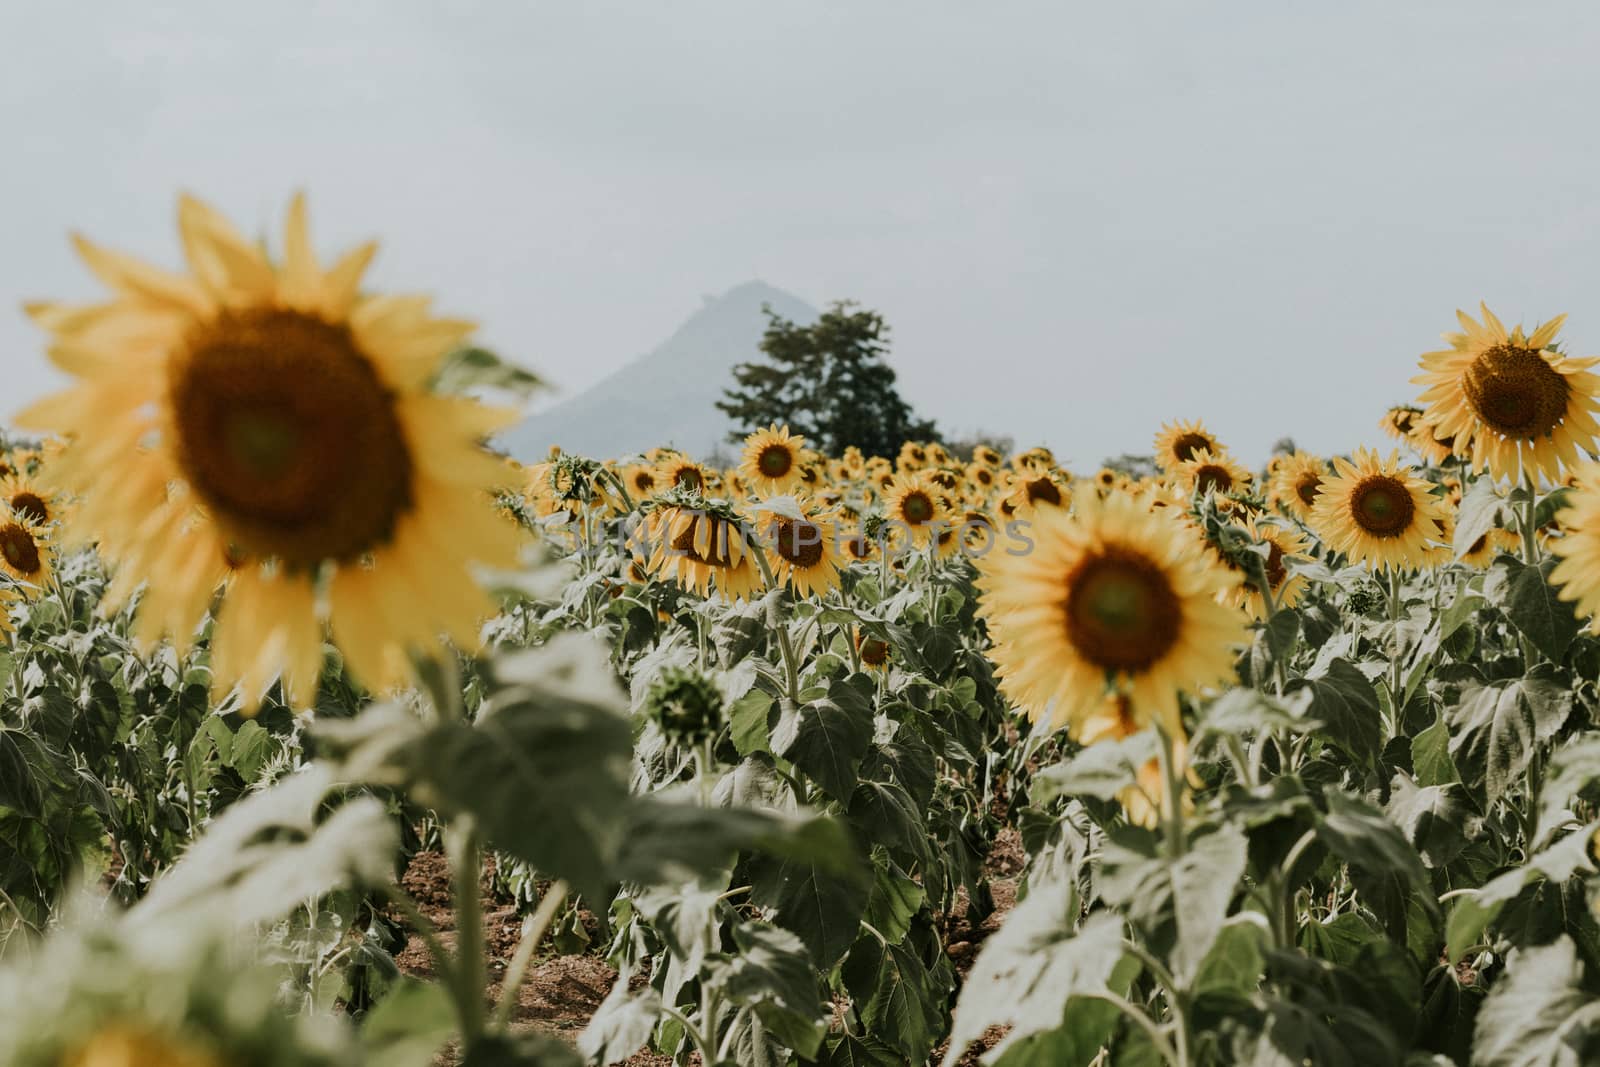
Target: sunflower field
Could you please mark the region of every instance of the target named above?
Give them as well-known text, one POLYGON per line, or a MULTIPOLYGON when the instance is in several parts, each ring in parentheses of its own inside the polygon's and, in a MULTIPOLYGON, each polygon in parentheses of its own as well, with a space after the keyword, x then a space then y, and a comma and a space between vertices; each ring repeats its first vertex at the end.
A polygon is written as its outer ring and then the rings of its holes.
POLYGON ((1544 1067, 1600 1063, 1600 464, 1600 363, 1563 352, 1559 319, 1509 330, 1485 307, 1419 361, 1417 402, 1383 414, 1393 451, 1282 452, 1253 472, 1197 421, 1161 426, 1149 469, 1064 470, 1049 453, 908 443, 897 456, 819 455, 782 425, 751 432, 736 467, 717 468, 670 449, 603 460, 560 452, 524 468, 492 447, 535 378, 470 345, 474 325, 362 284, 374 245, 320 260, 298 197, 273 249, 187 197, 177 211, 186 267, 166 271, 79 238, 78 252, 106 290, 99 303, 27 307, 68 387, 22 412, 3 446, 0 524, 0 1067, 299 1067, 303 1065, 826 1065, 1544 1067))

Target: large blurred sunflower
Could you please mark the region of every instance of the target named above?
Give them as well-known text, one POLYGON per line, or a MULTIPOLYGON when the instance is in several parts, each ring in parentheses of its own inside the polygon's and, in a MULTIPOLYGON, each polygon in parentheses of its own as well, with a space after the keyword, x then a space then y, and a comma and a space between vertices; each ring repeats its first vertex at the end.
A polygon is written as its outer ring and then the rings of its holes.
POLYGON ((1588 372, 1600 359, 1566 357, 1551 347, 1565 316, 1558 316, 1526 336, 1520 325, 1510 331, 1482 304, 1482 324, 1461 310, 1456 313, 1463 332, 1445 334, 1451 348, 1422 355, 1423 373, 1412 380, 1427 387, 1419 399, 1426 407, 1424 421, 1437 438, 1451 438, 1456 454, 1469 457, 1475 469, 1487 469, 1493 476, 1515 478, 1524 470, 1537 471, 1556 481, 1562 465, 1571 466, 1579 460, 1578 449, 1593 453, 1600 426, 1594 421, 1600 378, 1588 372))
POLYGON ((1077 729, 1111 691, 1127 695, 1142 716, 1159 715, 1171 734, 1179 729, 1177 694, 1223 683, 1232 677, 1233 648, 1244 640, 1243 615, 1216 599, 1237 578, 1208 560, 1200 543, 1178 524, 1126 494, 1114 494, 1103 500, 1087 493, 1077 501, 1077 514, 1047 507, 1037 510, 1029 534, 1034 546, 1025 554, 991 553, 978 562, 981 606, 993 643, 991 655, 1006 693, 1034 719, 1050 715, 1053 724, 1077 729))
POLYGON ((1448 513, 1444 502, 1431 492, 1431 486, 1400 465, 1397 451, 1384 460, 1373 450, 1357 449, 1353 462, 1337 457, 1333 461, 1337 474, 1322 480, 1309 525, 1328 547, 1349 556, 1350 561, 1382 568, 1415 568, 1428 564, 1431 544, 1442 540, 1448 513))
MULTIPOLYGON (((489 492, 505 478, 504 466, 480 442, 517 416, 461 397, 432 394, 427 387, 443 356, 471 334, 471 323, 432 316, 427 297, 363 294, 360 281, 376 246, 365 244, 324 269, 312 251, 302 197, 291 203, 281 263, 198 200, 182 197, 177 220, 191 274, 174 274, 78 239, 79 254, 113 292, 110 301, 86 306, 38 305, 31 314, 54 335, 49 355, 78 382, 27 410, 19 422, 63 435, 67 446, 50 463, 52 481, 78 497, 74 521, 111 562, 132 567, 153 588, 177 588, 195 560, 239 559, 213 638, 213 671, 220 690, 241 682, 248 707, 281 672, 291 704, 307 706, 321 668, 324 614, 351 668, 370 686, 389 687, 405 680, 408 654, 435 655, 443 634, 470 648, 494 604, 472 579, 471 563, 509 564, 515 559, 515 529, 496 514, 489 492)), ((214 589, 196 581, 170 625, 191 633, 207 610, 214 589)))

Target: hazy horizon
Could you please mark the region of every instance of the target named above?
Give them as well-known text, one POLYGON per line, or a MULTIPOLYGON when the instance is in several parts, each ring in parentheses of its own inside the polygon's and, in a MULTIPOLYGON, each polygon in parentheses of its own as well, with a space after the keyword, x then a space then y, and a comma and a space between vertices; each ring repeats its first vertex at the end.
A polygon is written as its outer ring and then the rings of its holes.
POLYGON ((759 278, 816 306, 848 297, 886 315, 904 395, 954 433, 985 430, 1048 445, 1080 468, 1117 452, 1143 452, 1163 420, 1200 417, 1252 463, 1283 435, 1323 453, 1384 441, 1375 424, 1385 405, 1414 398, 1415 358, 1481 298, 1508 322, 1571 314, 1564 336, 1572 353, 1600 353, 1600 267, 1595 264, 1597 151, 1589 113, 1600 92, 1600 10, 1569 4, 1531 12, 1486 4, 1292 8, 1258 2, 1208 10, 1173 4, 1073 11, 1054 4, 780 7, 727 3, 516 8, 486 3, 216 6, 188 0, 154 11, 109 3, 9 8, 0 14, 0 132, 17 156, 0 174, 6 217, 0 264, 0 350, 11 374, 6 415, 58 382, 18 304, 32 298, 92 299, 98 287, 70 250, 69 231, 175 266, 174 196, 187 188, 227 211, 247 232, 276 231, 291 192, 306 189, 321 250, 379 236, 376 286, 435 292, 441 309, 483 322, 481 340, 575 394, 664 340, 710 294, 759 278))

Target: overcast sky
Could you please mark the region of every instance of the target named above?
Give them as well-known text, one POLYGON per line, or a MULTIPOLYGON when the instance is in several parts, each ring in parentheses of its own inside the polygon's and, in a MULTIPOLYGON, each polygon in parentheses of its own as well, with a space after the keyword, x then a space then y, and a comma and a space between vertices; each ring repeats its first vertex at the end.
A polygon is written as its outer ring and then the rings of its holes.
POLYGON ((482 321, 485 341, 574 392, 661 340, 709 294, 758 277, 815 303, 853 297, 888 316, 904 394, 951 429, 1005 431, 1088 467, 1107 454, 1144 450, 1163 419, 1199 416, 1252 461, 1283 434, 1324 453, 1382 440, 1375 423, 1386 404, 1412 398, 1415 357, 1482 297, 1507 321, 1572 312, 1565 336, 1579 354, 1600 352, 1600 6, 1575 3, 1512 11, 1505 3, 1199 4, 645 2, 118 3, 0 4, 0 351, 14 408, 53 385, 38 335, 14 307, 28 297, 86 298, 97 291, 66 243, 73 228, 127 251, 175 265, 174 194, 187 188, 219 205, 251 233, 277 224, 291 190, 307 189, 319 246, 329 252, 370 234, 384 241, 374 278, 382 286, 434 290, 443 309, 482 321))

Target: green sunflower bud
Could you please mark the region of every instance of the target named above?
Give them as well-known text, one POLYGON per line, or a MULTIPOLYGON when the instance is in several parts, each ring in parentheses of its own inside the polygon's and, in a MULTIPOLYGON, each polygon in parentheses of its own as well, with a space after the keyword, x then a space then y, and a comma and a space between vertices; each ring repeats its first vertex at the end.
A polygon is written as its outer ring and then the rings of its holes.
POLYGON ((665 669, 651 686, 645 701, 645 712, 660 725, 663 732, 672 740, 686 744, 697 744, 714 736, 721 726, 723 718, 723 699, 715 683, 700 671, 685 666, 665 669))

